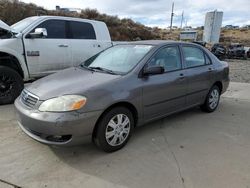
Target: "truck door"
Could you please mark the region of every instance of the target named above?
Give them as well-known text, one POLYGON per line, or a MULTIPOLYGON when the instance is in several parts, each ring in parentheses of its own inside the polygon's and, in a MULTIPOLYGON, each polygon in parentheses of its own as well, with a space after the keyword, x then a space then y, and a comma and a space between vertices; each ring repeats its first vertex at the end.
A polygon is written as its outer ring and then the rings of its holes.
POLYGON ((41 23, 33 29, 30 33, 34 32, 36 28, 45 28, 47 31, 47 37, 33 38, 28 38, 26 34, 24 37, 24 43, 26 56, 30 75, 34 77, 38 77, 46 75, 71 66, 72 59, 71 54, 70 40, 67 38, 67 34, 66 21, 53 19, 54 20, 47 20, 41 23))
POLYGON ((70 30, 70 34, 69 38, 71 39, 72 53, 72 62, 75 67, 89 58, 103 50, 102 45, 99 40, 98 42, 97 39, 97 35, 92 24, 92 23, 77 21, 68 21, 70 30))

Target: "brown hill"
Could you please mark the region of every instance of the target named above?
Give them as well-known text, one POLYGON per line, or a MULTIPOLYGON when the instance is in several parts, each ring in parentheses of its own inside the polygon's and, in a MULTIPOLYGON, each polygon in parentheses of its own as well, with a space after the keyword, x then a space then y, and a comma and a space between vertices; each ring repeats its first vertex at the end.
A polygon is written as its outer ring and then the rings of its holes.
POLYGON ((17 1, 11 2, 7 0, 0 0, 0 19, 10 25, 22 19, 30 16, 41 15, 51 15, 60 16, 77 17, 82 18, 99 20, 105 22, 109 28, 111 34, 112 40, 128 40, 126 41, 135 40, 142 40, 157 39, 161 39, 158 33, 154 32, 154 30, 139 23, 137 23, 130 19, 120 19, 116 16, 111 16, 104 14, 99 13, 96 9, 85 9, 80 12, 82 13, 70 13, 59 11, 55 11, 47 10, 41 7, 39 7, 34 4, 28 4, 17 1))
MULTIPOLYGON (((34 4, 28 4, 20 2, 16 0, 11 2, 8 0, 0 0, 0 19, 9 24, 10 25, 22 19, 30 16, 41 15, 49 15, 64 16, 84 18, 89 19, 93 19, 102 21, 106 23, 110 31, 112 40, 117 41, 117 40, 122 41, 145 40, 159 39, 168 40, 179 40, 180 29, 174 30, 170 33, 169 30, 157 28, 158 27, 152 28, 143 25, 130 19, 120 19, 116 16, 112 16, 105 14, 100 13, 95 9, 85 9, 80 12, 82 13, 70 13, 59 11, 47 10, 34 4)), ((250 30, 244 29, 237 30, 222 30, 221 35, 220 41, 225 44, 234 43, 241 43, 250 46, 250 30)), ((198 40, 202 40, 202 30, 198 30, 198 40)))

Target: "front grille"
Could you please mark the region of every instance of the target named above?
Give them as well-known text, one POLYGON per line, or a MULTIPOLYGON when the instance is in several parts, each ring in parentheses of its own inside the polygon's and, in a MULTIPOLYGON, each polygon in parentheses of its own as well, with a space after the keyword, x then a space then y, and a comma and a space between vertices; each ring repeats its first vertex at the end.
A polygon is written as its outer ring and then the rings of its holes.
POLYGON ((26 90, 24 89, 21 94, 21 99, 22 103, 28 106, 29 107, 33 108, 39 99, 38 97, 32 94, 26 90))

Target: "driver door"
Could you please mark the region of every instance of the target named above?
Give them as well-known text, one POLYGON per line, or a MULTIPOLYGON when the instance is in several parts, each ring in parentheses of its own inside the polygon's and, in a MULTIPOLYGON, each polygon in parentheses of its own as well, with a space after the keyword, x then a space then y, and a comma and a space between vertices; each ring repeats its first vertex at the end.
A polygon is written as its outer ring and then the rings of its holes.
POLYGON ((186 101, 187 85, 187 81, 185 76, 186 72, 182 68, 182 63, 181 58, 180 51, 178 46, 167 46, 162 48, 154 55, 146 66, 160 66, 164 67, 165 71, 163 74, 152 75, 144 78, 143 91, 143 95, 144 117, 146 121, 148 121, 165 115, 179 110, 185 107, 186 101))
POLYGON ((72 61, 70 45, 70 39, 67 39, 66 21, 62 20, 45 20, 30 32, 34 32, 36 28, 45 28, 47 31, 47 37, 35 38, 27 38, 27 34, 24 40, 25 50, 29 71, 31 76, 36 77, 40 77, 57 71, 72 66, 72 61))

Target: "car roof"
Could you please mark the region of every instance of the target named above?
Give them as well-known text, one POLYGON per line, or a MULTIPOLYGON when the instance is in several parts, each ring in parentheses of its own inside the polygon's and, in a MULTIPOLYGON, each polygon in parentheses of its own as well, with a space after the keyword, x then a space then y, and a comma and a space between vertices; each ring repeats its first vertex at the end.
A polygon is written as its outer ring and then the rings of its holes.
POLYGON ((33 16, 31 17, 36 17, 40 19, 47 19, 45 18, 52 19, 59 19, 66 20, 71 21, 69 20, 76 21, 83 21, 95 23, 99 23, 103 21, 99 21, 90 19, 86 19, 77 17, 73 17, 59 16, 44 15, 42 16, 33 16))
POLYGON ((135 41, 121 42, 123 41, 119 42, 114 42, 114 44, 119 45, 125 44, 130 45, 128 44, 135 45, 148 45, 157 46, 161 46, 169 44, 191 44, 195 46, 199 46, 198 44, 187 42, 179 41, 163 40, 142 40, 140 41, 135 41))

